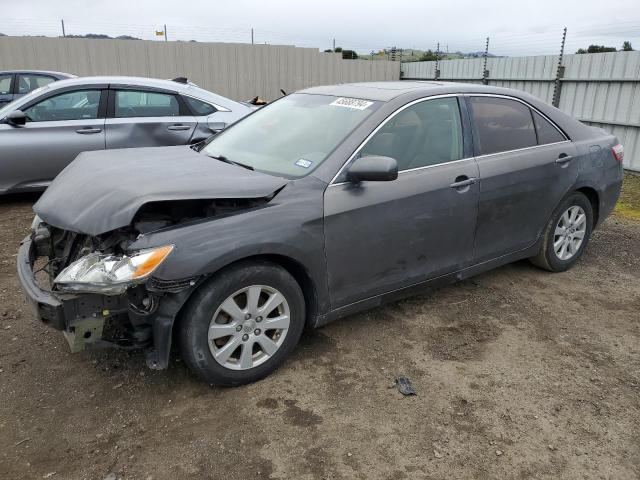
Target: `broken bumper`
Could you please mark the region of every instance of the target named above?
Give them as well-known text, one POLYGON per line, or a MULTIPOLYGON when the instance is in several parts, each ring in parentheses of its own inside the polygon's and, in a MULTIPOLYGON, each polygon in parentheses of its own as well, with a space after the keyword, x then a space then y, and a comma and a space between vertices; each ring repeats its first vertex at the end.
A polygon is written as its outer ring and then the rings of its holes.
POLYGON ((18 276, 27 301, 35 317, 45 324, 58 330, 63 331, 72 351, 82 351, 86 344, 95 343, 101 340, 105 318, 116 312, 128 309, 125 296, 107 296, 94 294, 78 295, 57 293, 41 288, 38 284, 33 270, 33 266, 36 259, 35 249, 31 237, 26 237, 22 242, 18 253, 17 264, 18 276))

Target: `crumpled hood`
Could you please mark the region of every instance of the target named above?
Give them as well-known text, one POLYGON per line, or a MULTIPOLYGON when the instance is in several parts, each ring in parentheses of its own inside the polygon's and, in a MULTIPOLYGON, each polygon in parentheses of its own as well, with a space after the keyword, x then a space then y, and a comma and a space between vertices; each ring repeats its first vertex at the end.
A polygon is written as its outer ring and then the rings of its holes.
POLYGON ((186 146, 95 151, 82 153, 60 173, 33 207, 35 213, 45 222, 55 227, 89 235, 96 235, 129 225, 140 207, 149 202, 173 200, 253 198, 269 196, 286 184, 288 180, 225 163, 197 152, 186 146))

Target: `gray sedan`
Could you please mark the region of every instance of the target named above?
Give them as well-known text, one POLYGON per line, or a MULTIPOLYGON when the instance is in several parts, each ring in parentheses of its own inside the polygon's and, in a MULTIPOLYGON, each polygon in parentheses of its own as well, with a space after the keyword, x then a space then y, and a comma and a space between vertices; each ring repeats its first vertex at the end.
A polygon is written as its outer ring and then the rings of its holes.
POLYGON ((335 319, 427 289, 459 280, 526 257, 538 266, 556 272, 568 270, 581 256, 593 231, 613 209, 621 188, 623 149, 614 136, 583 124, 521 91, 466 84, 396 82, 316 87, 289 95, 255 112, 214 137, 203 148, 171 147, 84 153, 60 175, 35 205, 34 231, 23 243, 18 256, 19 279, 40 320, 64 332, 73 350, 104 344, 147 347, 149 367, 166 369, 171 348, 179 347, 189 367, 209 383, 236 385, 257 380, 272 372, 292 352, 305 327, 319 327, 335 319), (44 290, 34 282, 33 264, 38 256, 49 268, 51 290, 44 290))
POLYGON ((12 71, 0 71, 0 105, 8 103, 27 94, 36 89, 57 81, 71 78, 75 78, 75 75, 59 72, 32 70, 16 70, 12 71))
POLYGON ((60 81, 42 87, 0 109, 0 194, 11 192, 41 190, 82 151, 138 147, 184 145, 200 142, 253 111, 251 107, 207 91, 185 81, 158 80, 133 77, 87 77, 60 81))

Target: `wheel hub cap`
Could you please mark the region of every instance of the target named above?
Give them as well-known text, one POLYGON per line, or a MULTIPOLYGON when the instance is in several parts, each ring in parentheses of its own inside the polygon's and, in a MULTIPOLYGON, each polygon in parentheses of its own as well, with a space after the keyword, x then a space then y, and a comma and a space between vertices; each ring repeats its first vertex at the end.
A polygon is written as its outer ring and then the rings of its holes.
POLYGON ((290 323, 290 309, 285 296, 273 287, 261 285, 253 285, 239 290, 223 301, 214 314, 209 324, 208 337, 209 348, 213 357, 220 365, 233 370, 246 370, 257 366, 265 362, 274 355, 284 342, 290 323))
POLYGON ((561 260, 565 261, 574 257, 581 247, 586 233, 587 220, 585 211, 579 206, 575 205, 570 207, 563 213, 559 219, 554 232, 553 245, 553 249, 556 256, 561 260))

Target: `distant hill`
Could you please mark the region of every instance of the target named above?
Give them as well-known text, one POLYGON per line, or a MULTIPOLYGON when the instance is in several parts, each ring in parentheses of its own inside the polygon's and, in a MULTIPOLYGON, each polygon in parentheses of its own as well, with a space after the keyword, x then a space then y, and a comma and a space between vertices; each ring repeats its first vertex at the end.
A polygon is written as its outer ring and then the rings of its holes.
POLYGON ((78 38, 101 39, 109 39, 130 40, 140 40, 142 39, 133 36, 125 35, 114 37, 104 34, 96 34, 91 33, 83 35, 66 35, 66 38, 78 38))
MULTIPOLYGON (((420 61, 424 58, 425 54, 433 56, 435 50, 406 49, 396 48, 396 60, 404 62, 411 62, 420 61)), ((470 58, 481 58, 485 55, 483 51, 467 52, 455 51, 457 52, 451 52, 439 51, 439 58, 443 60, 470 58)), ((391 59, 391 49, 385 49, 377 52, 370 52, 370 54, 358 54, 359 59, 375 60, 386 60, 391 59)), ((487 57, 497 57, 493 54, 488 52, 487 57)))

